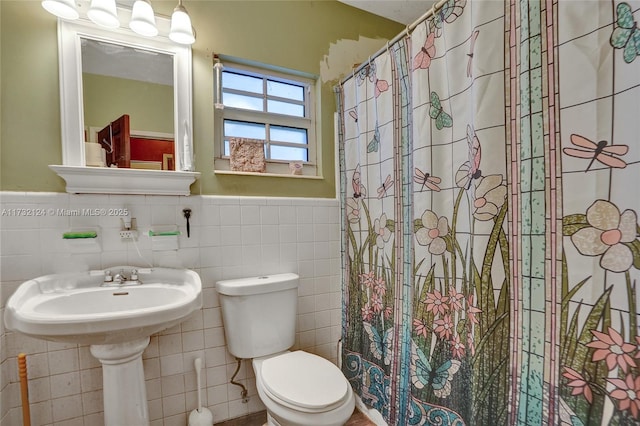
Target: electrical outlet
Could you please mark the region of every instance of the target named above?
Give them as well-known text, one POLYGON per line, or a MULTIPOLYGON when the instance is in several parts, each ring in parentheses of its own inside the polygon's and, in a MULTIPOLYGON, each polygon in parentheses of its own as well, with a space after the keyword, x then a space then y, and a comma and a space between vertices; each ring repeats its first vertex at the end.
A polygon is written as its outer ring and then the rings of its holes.
POLYGON ((138 236, 138 231, 136 230, 121 230, 120 232, 120 236, 121 240, 136 240, 138 236))

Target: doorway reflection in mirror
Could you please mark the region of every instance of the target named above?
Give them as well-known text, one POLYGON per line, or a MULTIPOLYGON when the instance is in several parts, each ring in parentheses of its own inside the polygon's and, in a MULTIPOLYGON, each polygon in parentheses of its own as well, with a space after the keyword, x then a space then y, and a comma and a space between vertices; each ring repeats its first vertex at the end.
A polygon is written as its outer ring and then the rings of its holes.
POLYGON ((82 37, 81 41, 82 57, 83 104, 84 119, 86 164, 94 166, 164 170, 175 170, 174 159, 174 92, 173 59, 172 55, 82 37))

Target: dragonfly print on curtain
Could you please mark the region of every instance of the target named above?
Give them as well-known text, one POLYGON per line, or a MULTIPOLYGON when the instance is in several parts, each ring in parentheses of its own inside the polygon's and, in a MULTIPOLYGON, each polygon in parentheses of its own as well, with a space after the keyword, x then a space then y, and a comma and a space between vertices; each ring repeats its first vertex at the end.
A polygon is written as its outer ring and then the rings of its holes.
POLYGON ((477 2, 448 0, 440 10, 362 67, 337 88, 340 117, 339 145, 343 218, 343 371, 365 405, 377 410, 392 425, 441 425, 640 424, 640 349, 637 281, 640 276, 640 194, 637 189, 640 171, 640 2, 536 1, 477 2))

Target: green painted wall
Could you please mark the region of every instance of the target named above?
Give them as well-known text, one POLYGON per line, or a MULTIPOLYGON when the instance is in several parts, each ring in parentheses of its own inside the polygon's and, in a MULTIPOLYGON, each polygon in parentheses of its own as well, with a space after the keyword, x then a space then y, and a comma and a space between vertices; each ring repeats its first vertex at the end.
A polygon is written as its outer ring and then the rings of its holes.
POLYGON ((133 130, 174 133, 173 102, 173 86, 163 85, 86 73, 83 73, 83 80, 84 120, 85 128, 89 126, 102 128, 124 114, 130 115, 130 128, 133 130))
MULTIPOLYGON (((402 30, 404 26, 333 1, 187 1, 185 3, 197 32, 197 40, 193 47, 193 94, 194 150, 196 157, 196 169, 202 176, 192 187, 192 193, 199 194, 335 197, 335 187, 333 115, 336 109, 332 88, 338 77, 349 73, 352 65, 366 58, 402 30), (233 56, 322 76, 319 101, 321 126, 322 172, 324 179, 315 180, 215 175, 213 171, 213 72, 211 58, 213 52, 233 56), (349 50, 333 48, 337 46, 345 46, 348 41, 349 50)), ((0 4, 1 34, 1 100, 0 189, 12 191, 64 191, 64 182, 46 166, 61 163, 60 119, 56 19, 42 8, 39 1, 13 1, 1 0, 0 4)), ((155 0, 153 4, 155 12, 169 17, 177 2, 155 0)))

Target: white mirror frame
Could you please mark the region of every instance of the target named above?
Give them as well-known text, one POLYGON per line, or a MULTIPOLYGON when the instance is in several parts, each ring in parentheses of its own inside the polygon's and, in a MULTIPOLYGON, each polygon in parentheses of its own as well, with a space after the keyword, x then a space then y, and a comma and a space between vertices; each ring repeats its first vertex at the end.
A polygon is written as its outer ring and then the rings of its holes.
MULTIPOLYGON (((193 153, 192 112, 192 55, 190 46, 178 45, 168 40, 169 20, 161 17, 155 17, 161 35, 153 38, 139 36, 128 29, 104 30, 83 17, 76 21, 58 20, 58 43, 60 86, 62 145, 63 165, 50 165, 49 167, 65 180, 67 192, 80 193, 150 194, 169 195, 190 195, 190 185, 199 177, 200 173, 178 170, 183 162, 184 145, 189 143, 189 151, 193 153), (172 55, 174 60, 174 134, 176 171, 166 171, 87 167, 85 161, 81 42, 82 37, 172 55)), ((131 12, 124 9, 118 9, 119 18, 127 17, 126 23, 131 12)))

